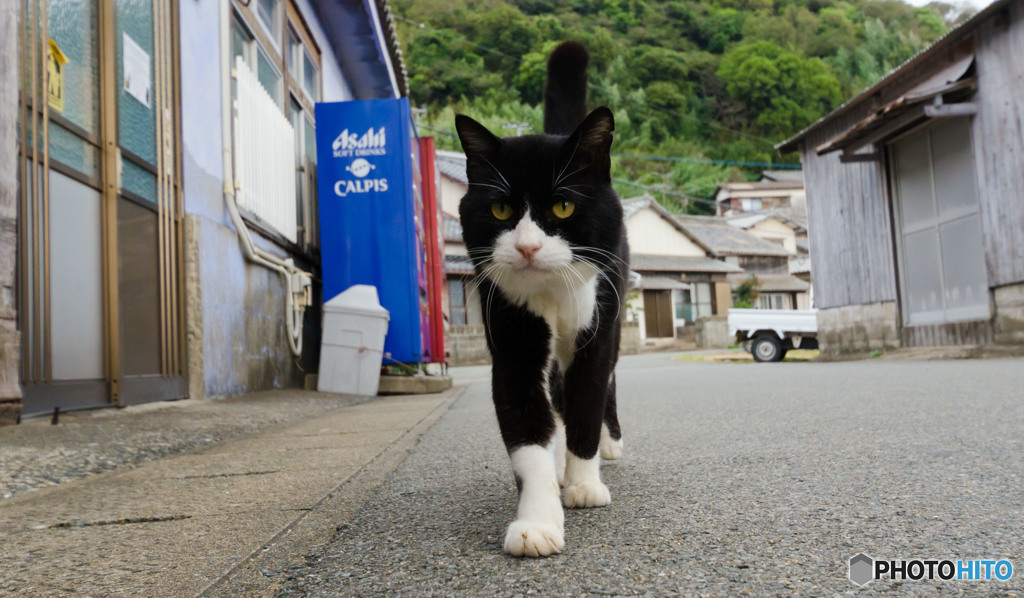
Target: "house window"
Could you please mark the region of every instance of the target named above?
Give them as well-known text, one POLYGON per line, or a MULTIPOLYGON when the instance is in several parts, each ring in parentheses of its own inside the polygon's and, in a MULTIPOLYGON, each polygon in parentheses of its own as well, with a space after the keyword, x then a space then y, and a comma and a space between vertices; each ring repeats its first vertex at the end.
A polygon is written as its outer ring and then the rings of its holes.
POLYGON ((314 103, 320 100, 319 81, 319 69, 311 55, 310 51, 293 29, 289 28, 288 69, 298 87, 305 95, 309 101, 314 103))
POLYGON ((693 322, 693 304, 691 298, 691 293, 689 289, 678 289, 673 291, 673 299, 675 315, 675 319, 688 322, 693 322))
POLYGON ((258 77, 261 84, 268 93, 280 107, 282 101, 282 77, 280 73, 262 48, 259 48, 258 55, 258 77))
POLYGON ((785 310, 794 309, 792 297, 789 293, 760 293, 757 298, 754 307, 758 309, 774 309, 785 310))
POLYGON ((257 40, 248 27, 237 17, 233 20, 232 35, 232 65, 235 57, 241 56, 248 67, 257 74, 258 80, 263 87, 280 107, 282 103, 283 95, 282 77, 279 70, 274 64, 275 62, 257 40))
POLYGON ((280 0, 258 0, 256 11, 259 21, 275 44, 280 39, 281 23, 281 4, 280 0))
POLYGON ((448 279, 448 289, 450 308, 451 325, 466 325, 467 321, 466 314, 466 297, 464 283, 463 279, 448 279))
MULTIPOLYGON (((288 202, 288 211, 292 209, 292 194, 294 198, 296 230, 288 231, 277 229, 288 239, 294 241, 304 250, 319 246, 317 183, 317 169, 314 104, 321 100, 320 66, 320 52, 296 7, 281 0, 258 0, 247 4, 235 3, 232 36, 233 57, 241 57, 276 104, 291 126, 293 137, 288 143, 288 155, 295 157, 286 164, 289 179, 294 178, 294 193, 288 188, 287 199, 279 193, 274 195, 273 203, 288 202)), ((257 137, 250 142, 267 145, 273 127, 258 127, 248 135, 257 137)), ((268 223, 270 219, 253 208, 248 209, 268 223)), ((274 206, 274 210, 279 213, 285 206, 274 206)), ((237 85, 232 95, 237 99, 237 85)))
POLYGON ((741 208, 743 212, 754 212, 762 210, 762 199, 758 198, 743 198, 741 201, 741 208))
POLYGON ((944 119, 907 135, 890 145, 890 161, 897 220, 897 243, 903 316, 905 325, 927 325, 990 318, 987 270, 983 248, 969 118, 944 119))
POLYGON ((294 96, 291 98, 291 121, 295 134, 295 151, 296 203, 297 217, 300 228, 299 241, 303 246, 310 247, 319 246, 317 188, 317 165, 315 127, 310 115, 303 109, 294 96))

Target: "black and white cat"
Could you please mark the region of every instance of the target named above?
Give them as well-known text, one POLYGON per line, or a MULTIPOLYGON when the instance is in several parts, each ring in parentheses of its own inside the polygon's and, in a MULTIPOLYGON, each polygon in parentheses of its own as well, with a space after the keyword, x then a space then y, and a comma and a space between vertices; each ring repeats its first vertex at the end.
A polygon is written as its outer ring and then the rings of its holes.
POLYGON ((488 344, 493 359, 492 390, 500 430, 508 451, 519 490, 518 514, 507 530, 503 550, 515 556, 548 556, 564 548, 563 503, 567 507, 598 507, 610 504, 610 492, 600 478, 600 459, 618 459, 623 446, 616 411, 615 372, 620 340, 620 314, 628 271, 628 250, 620 200, 611 186, 609 154, 614 123, 611 111, 605 106, 585 114, 588 54, 581 44, 567 41, 556 48, 549 57, 545 105, 545 134, 500 139, 471 118, 458 114, 455 123, 467 157, 469 188, 459 207, 464 239, 478 275, 488 344))

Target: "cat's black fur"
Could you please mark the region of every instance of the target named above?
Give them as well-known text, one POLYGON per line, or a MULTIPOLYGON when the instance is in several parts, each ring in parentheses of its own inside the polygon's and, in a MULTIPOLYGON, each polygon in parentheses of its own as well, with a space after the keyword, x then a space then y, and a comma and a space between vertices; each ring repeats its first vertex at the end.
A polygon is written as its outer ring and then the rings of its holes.
MULTIPOLYGON (((614 368, 618 359, 622 304, 628 272, 628 252, 621 203, 611 185, 609 153, 614 125, 612 113, 605 106, 585 115, 587 51, 579 43, 567 42, 556 48, 549 60, 545 104, 545 135, 498 138, 470 118, 458 114, 456 124, 466 155, 470 188, 459 205, 465 242, 477 270, 488 344, 493 359, 492 393, 502 437, 509 452, 528 445, 548 445, 553 439, 557 412, 565 424, 567 450, 583 460, 597 456, 604 421, 613 440, 621 437, 616 411, 614 368), (515 228, 527 211, 544 233, 571 243, 574 263, 578 258, 597 265, 595 313, 587 325, 577 331, 570 365, 563 373, 551 353, 552 329, 542 316, 529 308, 524 300, 503 291, 487 273, 488 259, 499 235, 515 228), (563 220, 553 216, 552 205, 567 199, 576 203, 575 213, 563 220), (495 203, 507 203, 515 213, 506 222, 495 218, 490 207, 495 203)), ((516 285, 515 279, 497 279, 504 285, 516 285)))

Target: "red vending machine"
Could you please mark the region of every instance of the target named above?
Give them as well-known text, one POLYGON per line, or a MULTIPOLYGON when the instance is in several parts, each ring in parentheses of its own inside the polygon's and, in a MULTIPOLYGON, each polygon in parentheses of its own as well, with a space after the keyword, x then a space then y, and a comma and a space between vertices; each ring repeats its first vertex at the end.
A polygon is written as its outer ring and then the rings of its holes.
POLYGON ((439 178, 435 157, 434 138, 419 138, 419 152, 421 171, 423 229, 425 234, 426 274, 427 281, 426 290, 427 319, 422 329, 425 336, 423 344, 425 355, 424 362, 443 363, 447 362, 444 344, 444 329, 442 299, 442 290, 445 284, 444 263, 444 247, 440 201, 439 178))

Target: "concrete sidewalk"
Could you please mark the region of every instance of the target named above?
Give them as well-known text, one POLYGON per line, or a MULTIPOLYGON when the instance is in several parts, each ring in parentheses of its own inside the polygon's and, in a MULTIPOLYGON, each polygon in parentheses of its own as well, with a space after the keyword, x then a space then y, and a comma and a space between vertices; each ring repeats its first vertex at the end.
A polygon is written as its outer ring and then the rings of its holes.
MULTIPOLYGON (((35 491, 21 493, 0 503, 0 595, 41 596, 66 595, 138 596, 182 596, 216 592, 226 579, 243 584, 266 547, 298 540, 306 547, 330 536, 338 517, 355 510, 428 428, 446 411, 462 388, 435 395, 390 397, 336 409, 180 454, 151 460, 133 469, 118 469, 35 491)), ((267 591, 268 579, 257 579, 249 585, 260 594, 267 591)))

